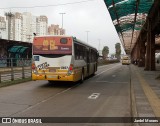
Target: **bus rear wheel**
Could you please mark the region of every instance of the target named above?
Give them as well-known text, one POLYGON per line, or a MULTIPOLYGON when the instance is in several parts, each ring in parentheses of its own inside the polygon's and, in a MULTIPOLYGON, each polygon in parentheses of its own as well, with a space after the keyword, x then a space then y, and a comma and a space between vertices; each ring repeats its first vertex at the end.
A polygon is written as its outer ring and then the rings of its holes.
POLYGON ((55 82, 53 81, 48 80, 49 84, 53 84, 55 82))

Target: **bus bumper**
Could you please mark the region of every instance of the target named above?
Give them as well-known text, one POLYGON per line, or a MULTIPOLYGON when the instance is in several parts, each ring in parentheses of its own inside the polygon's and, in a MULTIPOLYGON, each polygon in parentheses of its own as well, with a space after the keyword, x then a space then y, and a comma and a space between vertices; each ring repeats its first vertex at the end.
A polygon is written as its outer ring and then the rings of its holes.
POLYGON ((74 81, 74 75, 73 74, 69 75, 51 75, 37 74, 32 73, 32 80, 43 80, 56 81, 74 81))

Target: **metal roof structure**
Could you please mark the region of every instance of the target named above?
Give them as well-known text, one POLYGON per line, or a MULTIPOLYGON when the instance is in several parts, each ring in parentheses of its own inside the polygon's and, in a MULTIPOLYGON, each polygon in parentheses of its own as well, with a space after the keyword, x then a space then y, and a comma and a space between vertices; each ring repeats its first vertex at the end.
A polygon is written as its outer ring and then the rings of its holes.
POLYGON ((148 15, 149 11, 152 6, 154 2, 154 0, 104 0, 105 3, 109 12, 114 25, 119 36, 122 44, 127 54, 131 53, 132 50, 135 44, 141 29, 145 23, 147 15, 148 15))
POLYGON ((19 46, 12 46, 8 51, 12 53, 24 53, 24 51, 29 47, 19 46))

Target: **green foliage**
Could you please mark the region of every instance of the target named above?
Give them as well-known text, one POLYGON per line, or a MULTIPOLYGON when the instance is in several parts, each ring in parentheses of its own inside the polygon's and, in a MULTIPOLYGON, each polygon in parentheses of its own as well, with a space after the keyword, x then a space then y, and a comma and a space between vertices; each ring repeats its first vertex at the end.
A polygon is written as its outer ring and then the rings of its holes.
POLYGON ((114 58, 115 56, 115 54, 111 54, 111 57, 114 58))
POLYGON ((103 59, 106 59, 109 53, 109 47, 108 46, 104 46, 103 50, 102 51, 103 59))
POLYGON ((120 60, 121 51, 121 47, 120 43, 116 43, 115 45, 116 53, 115 55, 118 60, 120 60))

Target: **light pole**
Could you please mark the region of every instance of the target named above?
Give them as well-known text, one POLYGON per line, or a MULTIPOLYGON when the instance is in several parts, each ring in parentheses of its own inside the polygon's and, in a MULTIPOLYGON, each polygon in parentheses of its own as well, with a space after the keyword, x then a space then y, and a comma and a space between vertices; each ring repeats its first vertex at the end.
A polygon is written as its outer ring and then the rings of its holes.
POLYGON ((63 28, 63 15, 67 13, 58 13, 62 15, 62 30, 63 28))
POLYGON ((87 44, 88 42, 88 33, 91 31, 86 31, 87 35, 87 44))

